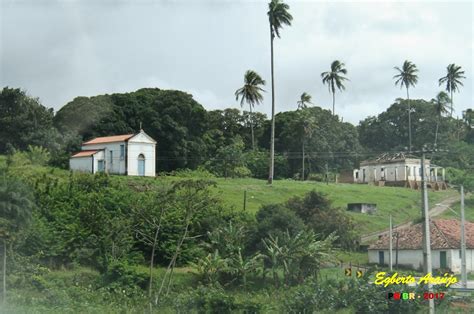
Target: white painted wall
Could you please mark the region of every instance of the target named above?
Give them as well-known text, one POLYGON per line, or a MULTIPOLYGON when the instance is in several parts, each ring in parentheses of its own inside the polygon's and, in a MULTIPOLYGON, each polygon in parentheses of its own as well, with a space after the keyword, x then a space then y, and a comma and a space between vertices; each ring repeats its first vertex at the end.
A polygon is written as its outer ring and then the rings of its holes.
POLYGON ((95 154, 94 155, 94 173, 97 173, 98 171, 98 161, 100 160, 104 160, 104 155, 105 155, 104 151, 99 151, 95 154))
MULTIPOLYGON (((455 272, 459 272, 460 274, 461 268, 461 263, 460 250, 457 250, 453 249, 451 253, 452 255, 451 262, 452 267, 451 269, 455 272)), ((474 262, 473 257, 474 259, 474 253, 472 249, 466 249, 466 267, 467 271, 474 271, 474 262)))
POLYGON ((87 156, 83 157, 80 157, 70 158, 69 162, 69 166, 70 170, 75 171, 85 172, 92 173, 92 156, 87 156))
MULTIPOLYGON (((421 250, 399 250, 398 257, 399 265, 403 265, 413 267, 411 268, 417 269, 421 266, 422 268, 423 262, 423 256, 421 250)), ((384 251, 384 256, 385 264, 388 265, 389 261, 389 250, 368 250, 369 259, 369 263, 379 263, 379 251, 384 251)), ((396 252, 393 248, 393 256, 392 259, 394 266, 396 262, 396 252)))
POLYGON ((142 133, 139 133, 128 141, 128 155, 127 159, 128 169, 128 175, 138 176, 138 156, 142 153, 145 157, 145 176, 155 176, 156 174, 155 168, 156 152, 156 142, 142 133))
POLYGON ((105 143, 89 145, 83 145, 82 148, 83 150, 98 149, 104 149, 103 154, 99 157, 99 160, 105 158, 105 168, 107 173, 114 174, 126 174, 126 143, 123 141, 121 142, 105 143), (120 145, 125 145, 125 154, 124 158, 120 158, 120 145), (112 152, 112 161, 110 158, 110 152, 112 152))
MULTIPOLYGON (((420 160, 414 159, 408 159, 403 162, 393 163, 383 163, 375 165, 370 164, 368 165, 363 165, 358 169, 354 169, 354 182, 361 183, 365 183, 374 182, 382 180, 389 181, 404 181, 408 180, 413 181, 421 181, 420 170, 420 160)), ((430 174, 430 160, 425 161, 426 173, 430 174)))
MULTIPOLYGON (((142 153, 145 157, 145 176, 156 176, 155 168, 156 154, 156 142, 142 131, 127 141, 86 145, 82 145, 82 150, 86 150, 101 149, 94 156, 94 173, 97 172, 99 160, 105 160, 105 172, 112 174, 119 174, 138 175, 138 156, 142 153), (124 156, 121 158, 121 145, 124 145, 124 156)), ((85 171, 92 172, 92 157, 70 158, 70 165, 71 169, 76 170, 82 169, 85 171), (86 165, 86 161, 72 161, 79 158, 84 159, 89 158, 89 165, 87 169, 86 165)))
MULTIPOLYGON (((461 259, 459 253, 460 249, 448 249, 444 250, 432 250, 432 268, 436 269, 440 268, 440 251, 446 251, 447 267, 456 273, 460 273, 461 267, 461 259)), ((398 257, 399 265, 405 265, 417 269, 422 268, 423 262, 423 255, 422 250, 399 250, 398 257)), ((385 264, 388 265, 389 259, 388 250, 368 250, 369 263, 379 263, 379 251, 384 251, 385 264)), ((474 253, 472 249, 466 249, 466 267, 467 271, 474 271, 474 253)), ((396 259, 396 252, 393 248, 393 265, 395 265, 396 259)))

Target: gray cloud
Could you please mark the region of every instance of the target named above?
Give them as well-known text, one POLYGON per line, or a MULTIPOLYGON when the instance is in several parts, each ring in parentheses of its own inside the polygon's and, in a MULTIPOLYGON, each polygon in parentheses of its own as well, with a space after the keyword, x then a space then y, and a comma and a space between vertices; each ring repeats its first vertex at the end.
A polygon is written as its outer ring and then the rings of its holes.
MULTIPOLYGON (((57 109, 75 97, 117 92, 127 92, 143 87, 179 89, 189 92, 208 109, 239 107, 232 94, 242 83, 244 72, 248 69, 256 69, 270 84, 269 39, 266 2, 222 1, 11 1, 1 1, 0 14, 0 86, 24 87, 32 96, 38 96, 45 105, 57 109)), ((415 98, 431 99, 443 87, 438 87, 437 80, 444 75, 446 66, 451 63, 462 65, 468 77, 460 93, 455 95, 456 114, 473 106, 473 2, 314 2, 288 1, 294 18, 293 26, 282 31, 282 38, 275 41, 276 102, 278 111, 295 109, 297 99, 304 90, 312 94, 316 104, 329 109, 331 105, 331 96, 321 82, 320 73, 327 70, 333 60, 338 59, 346 63, 350 79, 345 92, 337 94, 336 112, 354 124, 368 115, 374 115, 386 109, 395 98, 404 96, 404 91, 393 85, 394 66, 400 66, 405 59, 415 62, 420 70, 419 84, 410 94, 415 98)), ((270 93, 267 93, 263 104, 258 107, 259 111, 270 113, 270 93)))

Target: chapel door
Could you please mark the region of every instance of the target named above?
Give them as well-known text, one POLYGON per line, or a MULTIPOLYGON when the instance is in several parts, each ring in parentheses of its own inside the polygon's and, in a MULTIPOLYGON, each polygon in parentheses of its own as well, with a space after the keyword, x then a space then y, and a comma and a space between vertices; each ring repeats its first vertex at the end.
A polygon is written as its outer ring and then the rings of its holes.
POLYGON ((145 174, 145 158, 143 154, 140 154, 138 157, 138 175, 140 176, 144 176, 145 174))

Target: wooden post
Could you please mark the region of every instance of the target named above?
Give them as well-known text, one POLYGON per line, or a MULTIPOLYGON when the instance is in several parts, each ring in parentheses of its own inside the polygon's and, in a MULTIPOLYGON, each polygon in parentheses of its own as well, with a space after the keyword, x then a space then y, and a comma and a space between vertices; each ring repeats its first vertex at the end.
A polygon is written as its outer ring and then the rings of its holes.
POLYGON ((247 196, 247 192, 248 191, 244 190, 244 195, 243 208, 244 212, 246 209, 246 204, 247 196))

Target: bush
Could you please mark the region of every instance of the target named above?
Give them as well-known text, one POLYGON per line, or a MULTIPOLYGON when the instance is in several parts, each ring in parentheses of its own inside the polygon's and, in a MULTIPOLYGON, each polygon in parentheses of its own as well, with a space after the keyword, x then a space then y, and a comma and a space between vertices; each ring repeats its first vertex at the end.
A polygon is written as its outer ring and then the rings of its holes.
POLYGON ((106 273, 104 275, 104 284, 111 286, 117 286, 121 288, 128 289, 133 289, 138 286, 143 289, 145 289, 149 280, 149 276, 146 272, 138 270, 137 267, 131 266, 127 262, 119 261, 113 261, 109 266, 106 273))
POLYGON ((274 237, 281 237, 288 230, 291 236, 305 228, 305 224, 301 218, 297 217, 295 213, 282 205, 272 204, 274 205, 268 205, 262 206, 256 215, 257 225, 257 229, 254 235, 251 247, 255 249, 261 246, 261 240, 270 235, 274 237))
POLYGON ((354 230, 354 226, 349 216, 343 211, 337 208, 332 208, 330 200, 323 194, 313 190, 303 197, 294 197, 287 201, 286 206, 292 211, 309 227, 324 238, 335 232, 338 238, 339 239, 335 242, 344 248, 351 249, 355 248, 356 235, 354 230))
MULTIPOLYGON (((263 179, 267 179, 268 177, 269 163, 268 165, 269 157, 269 151, 249 151, 244 154, 244 159, 247 167, 251 172, 255 178, 263 179)), ((285 157, 280 155, 276 155, 274 160, 275 164, 274 163, 275 170, 274 174, 276 179, 287 178, 289 174, 289 170, 288 159, 285 157)))
POLYGON ((252 173, 247 167, 243 166, 238 166, 233 169, 231 175, 233 177, 243 178, 246 177, 251 177, 252 175, 252 173))
POLYGON ((234 297, 228 294, 220 287, 211 287, 199 286, 198 288, 179 295, 178 297, 173 300, 173 305, 177 313, 187 313, 195 311, 199 313, 230 313, 237 308, 237 305, 234 297))
MULTIPOLYGON (((169 175, 178 177, 183 178, 197 178, 202 179, 206 178, 210 179, 212 178, 216 178, 216 176, 212 173, 200 165, 198 168, 194 170, 188 169, 180 169, 173 171, 170 172, 169 175)), ((165 174, 167 173, 162 173, 165 174)))

